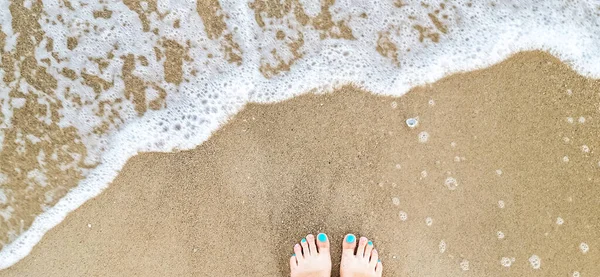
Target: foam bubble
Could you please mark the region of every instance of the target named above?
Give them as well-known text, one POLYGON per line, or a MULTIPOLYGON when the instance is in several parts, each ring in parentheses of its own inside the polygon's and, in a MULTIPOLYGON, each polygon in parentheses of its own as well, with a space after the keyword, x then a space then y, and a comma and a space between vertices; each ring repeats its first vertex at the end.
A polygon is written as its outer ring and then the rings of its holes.
POLYGON ((580 273, 581 272, 575 271, 572 273, 572 277, 580 277, 581 276, 580 273))
POLYGON ((570 160, 568 156, 564 156, 562 159, 563 163, 564 161, 565 163, 570 161, 570 160))
POLYGON ((579 248, 582 253, 585 254, 589 251, 589 247, 587 243, 583 242, 581 244, 580 242, 579 248))
POLYGON ((424 131, 418 134, 418 136, 419 142, 424 143, 426 143, 428 141, 429 137, 429 133, 425 131, 424 131))
POLYGON ((413 129, 418 126, 419 122, 418 117, 413 117, 415 118, 408 118, 406 121, 407 126, 412 129, 413 129))
POLYGON ((396 101, 392 101, 391 103, 391 107, 392 109, 396 109, 398 105, 396 101))
POLYGON ((501 231, 497 231, 497 232, 496 234, 498 239, 500 239, 500 240, 505 238, 505 234, 501 231))
POLYGON ((582 116, 578 118, 578 121, 580 124, 584 124, 586 120, 586 118, 582 116))
POLYGON ((441 240, 438 246, 439 250, 440 253, 444 253, 446 251, 447 245, 445 241, 443 240, 441 240))
POLYGON ((402 211, 399 212, 399 217, 401 221, 406 221, 408 217, 406 212, 402 211))
POLYGON ((502 173, 503 173, 501 169, 497 169, 496 172, 497 175, 502 175, 502 173))
POLYGON ((560 217, 557 217, 556 220, 556 224, 559 225, 563 225, 564 223, 564 219, 560 217))
POLYGON ((566 94, 567 92, 567 95, 571 96, 573 93, 571 89, 567 89, 566 94))
POLYGON ((426 170, 422 170, 420 174, 421 178, 426 178, 428 176, 428 172, 426 170))
POLYGON ((530 264, 533 269, 539 269, 541 266, 541 261, 540 257, 534 254, 535 255, 530 256, 530 258, 528 260, 530 264))
POLYGON ((502 257, 500 261, 501 265, 505 267, 510 267, 515 260, 515 259, 513 256, 512 258, 506 257, 502 257))
POLYGON ((505 206, 505 202, 503 200, 499 200, 497 204, 500 209, 503 209, 505 206))
POLYGON ((573 117, 568 117, 567 116, 566 121, 571 124, 575 122, 574 121, 573 117))
POLYGON ((586 145, 582 145, 581 148, 582 152, 587 153, 591 152, 590 151, 590 148, 586 145))
POLYGON ((456 179, 452 177, 447 177, 444 183, 446 187, 450 190, 454 190, 458 187, 458 183, 456 179))
POLYGON ((397 205, 396 206, 400 205, 400 201, 398 197, 393 197, 392 200, 393 205, 397 205))
POLYGON ((435 105, 435 101, 432 99, 431 98, 428 102, 428 103, 430 106, 434 106, 435 105))
POLYGON ((433 219, 430 217, 426 217, 425 222, 427 226, 431 226, 433 223, 433 219))
POLYGON ((470 265, 468 260, 464 259, 460 262, 460 268, 464 271, 468 271, 470 269, 470 265))

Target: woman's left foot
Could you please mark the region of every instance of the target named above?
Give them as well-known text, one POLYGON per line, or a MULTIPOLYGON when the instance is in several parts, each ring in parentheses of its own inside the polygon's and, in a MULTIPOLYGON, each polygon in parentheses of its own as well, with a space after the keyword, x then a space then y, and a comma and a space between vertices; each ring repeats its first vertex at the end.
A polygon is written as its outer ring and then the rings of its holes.
POLYGON ((311 234, 302 239, 301 243, 294 246, 294 253, 290 259, 291 277, 329 277, 331 272, 330 242, 324 233, 319 233, 316 238, 311 234))

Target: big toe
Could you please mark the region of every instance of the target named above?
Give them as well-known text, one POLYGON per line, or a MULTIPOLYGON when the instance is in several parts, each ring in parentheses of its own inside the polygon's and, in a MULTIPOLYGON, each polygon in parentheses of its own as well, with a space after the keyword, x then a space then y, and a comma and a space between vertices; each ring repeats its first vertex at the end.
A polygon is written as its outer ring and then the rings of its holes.
POLYGON ((356 236, 352 234, 347 234, 344 239, 342 253, 345 255, 354 255, 354 251, 356 248, 356 236))
POLYGON ((329 253, 330 249, 330 243, 326 234, 324 233, 319 233, 317 236, 317 245, 319 254, 322 254, 329 253))

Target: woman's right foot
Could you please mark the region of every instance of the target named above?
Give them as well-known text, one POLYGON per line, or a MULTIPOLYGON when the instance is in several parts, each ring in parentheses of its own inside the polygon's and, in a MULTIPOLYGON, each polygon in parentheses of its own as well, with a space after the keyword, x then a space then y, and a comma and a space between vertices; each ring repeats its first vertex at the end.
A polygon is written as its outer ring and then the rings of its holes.
POLYGON ((340 277, 381 277, 383 268, 381 261, 378 258, 377 250, 373 246, 373 242, 362 236, 358 242, 358 248, 355 246, 357 245, 356 238, 353 234, 348 234, 344 239, 343 246, 340 270, 340 277))

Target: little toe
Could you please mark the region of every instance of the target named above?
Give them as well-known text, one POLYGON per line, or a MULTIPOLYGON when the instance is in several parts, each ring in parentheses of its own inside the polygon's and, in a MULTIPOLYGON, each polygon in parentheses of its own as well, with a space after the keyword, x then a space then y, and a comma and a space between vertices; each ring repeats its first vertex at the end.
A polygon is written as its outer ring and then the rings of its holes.
POLYGON ((314 235, 310 234, 308 235, 307 235, 306 239, 308 243, 310 254, 314 256, 318 254, 314 235))
POLYGON ((379 260, 378 260, 375 270, 375 272, 378 274, 376 275, 380 277, 382 276, 383 266, 381 261, 379 260))
POLYGON ((351 234, 347 234, 344 240, 343 245, 343 249, 342 251, 344 255, 354 255, 354 251, 356 247, 356 239, 355 235, 351 234))
POLYGON ((373 249, 371 253, 370 258, 369 264, 372 269, 375 270, 377 264, 379 260, 378 253, 379 252, 375 249, 373 249))
POLYGON ((300 244, 302 248, 302 252, 304 257, 306 257, 310 256, 310 252, 307 240, 306 238, 302 238, 300 244))
POLYGON ((297 259, 295 254, 291 254, 293 255, 290 258, 290 269, 293 271, 298 265, 297 259))
POLYGON ((365 249, 367 245, 368 241, 369 240, 365 237, 361 237, 359 241, 358 246, 356 253, 357 256, 360 257, 364 257, 365 249))
POLYGON ((320 254, 324 253, 328 253, 329 251, 330 246, 328 238, 326 234, 324 233, 319 233, 317 236, 317 241, 318 251, 320 254))

